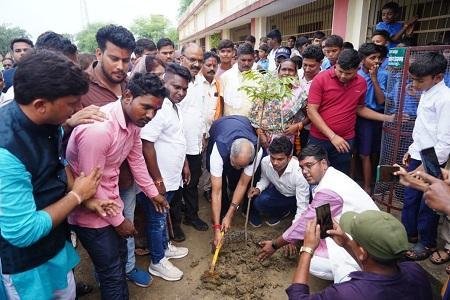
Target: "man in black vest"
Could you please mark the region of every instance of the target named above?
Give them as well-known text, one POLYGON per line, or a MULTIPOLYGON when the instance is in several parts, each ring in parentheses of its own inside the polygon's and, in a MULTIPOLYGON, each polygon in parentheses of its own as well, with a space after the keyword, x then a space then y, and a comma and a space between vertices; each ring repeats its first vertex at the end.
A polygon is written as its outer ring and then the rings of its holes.
POLYGON ((79 106, 80 96, 88 91, 88 79, 81 69, 62 55, 47 51, 39 51, 24 58, 18 65, 15 75, 15 100, 0 109, 0 177, 0 252, 2 272, 0 285, 4 284, 7 297, 15 299, 26 298, 47 299, 54 298, 75 299, 75 286, 72 269, 80 260, 68 239, 66 216, 80 204, 104 214, 99 205, 103 200, 89 199, 95 194, 101 175, 97 167, 88 175, 82 174, 73 181, 71 174, 65 167, 65 163, 61 153, 61 124, 67 120, 79 106))
POLYGON ((232 219, 244 197, 253 174, 257 168, 262 156, 262 149, 256 154, 257 136, 248 118, 241 116, 234 115, 221 118, 213 123, 209 132, 210 136, 207 149, 207 169, 211 174, 212 196, 211 206, 212 208, 212 217, 214 236, 214 245, 216 246, 221 238, 221 231, 226 231, 230 228, 232 219), (234 192, 230 202, 228 195, 228 189, 234 192), (253 163, 255 156, 257 156, 255 166, 253 163))

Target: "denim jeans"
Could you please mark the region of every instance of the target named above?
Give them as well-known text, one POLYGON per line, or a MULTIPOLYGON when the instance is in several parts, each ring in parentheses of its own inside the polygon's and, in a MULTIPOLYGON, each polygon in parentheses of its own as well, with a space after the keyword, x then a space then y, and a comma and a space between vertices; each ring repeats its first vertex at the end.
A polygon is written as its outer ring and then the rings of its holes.
MULTIPOLYGON (((439 219, 439 215, 426 205, 423 197, 423 193, 413 188, 405 187, 402 213, 401 218, 403 224, 409 237, 420 237, 420 243, 425 246, 432 248, 436 246, 437 232, 438 223, 439 219)), ((418 160, 411 159, 408 165, 407 171, 409 172, 415 170, 422 162, 418 160)))
POLYGON ((339 153, 331 142, 332 141, 319 139, 309 136, 308 144, 317 145, 322 146, 327 152, 328 158, 331 166, 342 172, 347 175, 350 175, 351 160, 354 141, 354 139, 346 140, 350 146, 349 152, 345 153, 339 153))
MULTIPOLYGON (((142 202, 147 214, 147 238, 149 246, 151 260, 155 264, 159 263, 159 262, 165 255, 165 250, 167 249, 169 240, 168 231, 166 220, 169 212, 161 213, 157 212, 151 200, 146 197, 144 193, 139 193, 137 197, 142 202)), ((169 204, 177 192, 177 191, 168 191, 165 196, 169 204)))
MULTIPOLYGON (((134 216, 136 204, 136 187, 134 182, 129 188, 125 189, 120 189, 120 196, 124 204, 123 214, 125 218, 134 223, 134 216)), ((135 242, 134 237, 129 237, 131 238, 127 238, 127 252, 126 273, 131 272, 135 267, 135 261, 136 263, 135 254, 135 242)))
POLYGON ((83 246, 88 253, 94 265, 98 280, 100 285, 101 299, 108 300, 125 300, 129 298, 128 288, 126 280, 125 266, 127 255, 126 239, 119 236, 113 227, 109 226, 101 228, 89 228, 77 226, 73 226, 76 233, 83 246))
POLYGON ((261 193, 261 194, 254 199, 253 206, 253 210, 255 210, 255 213, 260 213, 274 219, 280 218, 288 212, 296 212, 296 196, 292 196, 288 197, 282 194, 271 184, 261 193))

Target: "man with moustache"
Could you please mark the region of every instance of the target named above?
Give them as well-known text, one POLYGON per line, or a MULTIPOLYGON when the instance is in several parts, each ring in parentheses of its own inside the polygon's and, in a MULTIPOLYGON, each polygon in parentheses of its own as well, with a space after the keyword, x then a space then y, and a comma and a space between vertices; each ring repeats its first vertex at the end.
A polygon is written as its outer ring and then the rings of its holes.
POLYGON ((169 39, 167 38, 161 38, 157 43, 157 53, 156 57, 160 59, 165 63, 169 63, 174 61, 175 49, 174 43, 169 39))
MULTIPOLYGON (((122 97, 126 87, 126 77, 132 54, 136 46, 135 40, 133 34, 127 29, 121 26, 112 25, 108 25, 99 29, 96 34, 96 38, 98 46, 96 50, 96 59, 86 71, 90 78, 89 92, 82 97, 81 102, 83 107, 92 105, 101 106, 113 102, 122 97)), ((129 221, 134 221, 134 212, 136 200, 136 191, 134 181, 126 161, 120 168, 119 177, 119 184, 121 197, 124 202, 124 215, 129 221)), ((148 273, 135 267, 134 238, 130 237, 128 240, 128 261, 126 266, 127 278, 138 286, 145 287, 151 283, 151 278, 148 273)))
MULTIPOLYGON (((203 231, 208 230, 208 226, 204 221, 199 218, 198 213, 199 208, 198 203, 198 185, 201 174, 202 160, 202 153, 205 145, 206 129, 206 124, 204 115, 205 111, 205 106, 203 96, 203 88, 202 83, 197 76, 201 69, 204 61, 202 48, 194 43, 187 43, 181 50, 181 65, 185 67, 190 71, 192 78, 189 84, 185 99, 180 104, 180 111, 183 121, 183 130, 187 145, 186 159, 188 163, 190 172, 190 182, 184 184, 182 192, 185 205, 185 216, 183 224, 193 226, 196 230, 203 231)), ((178 229, 178 224, 181 220, 180 216, 176 216, 172 219, 174 228, 174 237, 178 229)))
MULTIPOLYGON (((166 91, 161 80, 153 74, 136 74, 128 83, 122 98, 100 108, 106 114, 107 120, 90 124, 80 125, 73 130, 67 148, 67 159, 75 175, 82 174, 97 166, 101 169, 103 175, 96 193, 95 198, 116 200, 121 207, 125 206, 119 192, 119 169, 123 162, 127 159, 136 182, 144 193, 149 197, 158 211, 165 212, 169 207, 167 201, 158 191, 145 165, 140 136, 140 129, 152 119, 161 107, 166 91)), ((136 232, 132 221, 122 215, 101 217, 80 207, 74 210, 69 217, 69 221, 94 264, 100 287, 102 299, 128 299, 128 289, 126 279, 130 275, 125 272, 125 265, 127 261, 127 237, 133 236, 136 232)))

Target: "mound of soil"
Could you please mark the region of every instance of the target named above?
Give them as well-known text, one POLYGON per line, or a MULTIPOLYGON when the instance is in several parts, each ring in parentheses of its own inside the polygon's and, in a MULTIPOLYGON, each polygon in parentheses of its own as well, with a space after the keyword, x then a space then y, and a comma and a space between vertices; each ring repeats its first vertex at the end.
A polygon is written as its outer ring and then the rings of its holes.
POLYGON ((265 261, 261 262, 257 261, 257 255, 260 250, 258 243, 262 238, 249 232, 247 244, 245 241, 245 236, 243 231, 234 231, 226 235, 223 246, 221 250, 214 274, 209 274, 208 269, 201 277, 201 281, 197 289, 198 291, 207 290, 209 295, 213 294, 217 297, 237 299, 271 299, 271 291, 278 288, 286 286, 286 282, 278 280, 281 273, 291 270, 296 266, 296 259, 289 259, 277 253, 265 261))

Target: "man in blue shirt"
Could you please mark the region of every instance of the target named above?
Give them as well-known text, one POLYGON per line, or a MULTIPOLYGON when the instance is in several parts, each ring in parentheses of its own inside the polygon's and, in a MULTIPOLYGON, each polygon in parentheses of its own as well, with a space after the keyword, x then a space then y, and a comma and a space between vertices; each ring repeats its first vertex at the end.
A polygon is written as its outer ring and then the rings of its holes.
MULTIPOLYGON (((384 113, 384 107, 385 97, 384 93, 387 85, 388 73, 379 67, 383 59, 382 55, 383 51, 383 47, 372 43, 365 43, 358 49, 358 54, 361 59, 361 65, 358 74, 364 78, 367 85, 367 89, 365 99, 365 106, 370 109, 380 113, 384 113)), ((363 177, 364 184, 363 188, 370 196, 371 192, 372 174, 371 154, 379 153, 381 141, 382 122, 367 119, 358 116, 356 130, 356 139, 357 149, 362 161, 363 177)))
POLYGON ((107 214, 101 210, 101 203, 108 205, 111 201, 105 200, 89 199, 95 194, 101 175, 97 167, 87 176, 83 174, 74 180, 70 171, 66 169, 61 151, 61 124, 69 118, 79 106, 80 96, 88 91, 88 79, 81 69, 62 55, 43 50, 27 55, 18 65, 15 76, 15 100, 0 109, 0 134, 2 138, 0 142, 0 207, 0 255, 2 267, 1 278, 8 298, 19 299, 47 299, 54 298, 73 299, 75 295, 75 285, 72 269, 80 260, 68 239, 66 217, 75 207, 81 204, 102 214, 107 214))
POLYGON ((3 92, 7 93, 7 91, 13 84, 13 80, 16 68, 15 64, 17 64, 22 58, 26 54, 31 50, 34 46, 32 41, 26 38, 16 38, 11 41, 10 44, 11 53, 14 60, 14 67, 4 71, 4 85, 3 92))
POLYGON ((290 299, 342 300, 346 299, 385 300, 405 300, 409 299, 422 300, 432 299, 431 287, 424 270, 414 262, 397 262, 409 247, 405 230, 402 224, 394 217, 388 213, 374 210, 368 210, 360 213, 346 212, 341 216, 339 224, 334 223, 334 230, 327 230, 327 235, 354 257, 363 271, 350 272, 349 276, 352 280, 342 283, 333 285, 316 294, 310 295, 308 283, 309 269, 312 257, 320 242, 320 227, 315 220, 310 221, 306 229, 303 245, 300 249, 299 263, 292 284, 286 291, 290 299), (347 234, 351 235, 351 240, 347 234))

